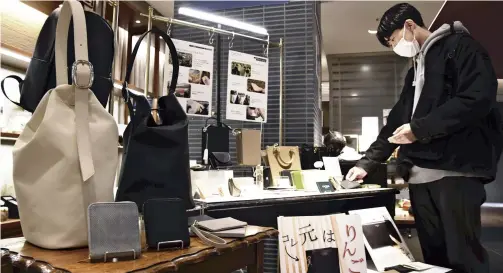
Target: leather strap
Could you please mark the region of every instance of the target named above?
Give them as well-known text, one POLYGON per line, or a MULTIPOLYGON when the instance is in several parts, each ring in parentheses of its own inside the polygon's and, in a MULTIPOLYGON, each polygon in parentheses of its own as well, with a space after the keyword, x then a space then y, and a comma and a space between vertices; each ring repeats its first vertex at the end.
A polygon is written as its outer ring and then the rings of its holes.
MULTIPOLYGON (((68 0, 63 3, 58 20, 56 30, 56 46, 55 50, 56 76, 57 86, 68 84, 67 53, 68 36, 70 21, 73 18, 75 55, 76 62, 81 61, 88 62, 87 31, 84 10, 80 3, 74 0, 68 0)), ((91 148, 89 128, 89 90, 78 87, 88 84, 91 80, 93 75, 90 67, 82 65, 76 65, 76 76, 73 84, 75 99, 75 111, 76 133, 78 154, 82 178, 85 182, 95 174, 91 148)))
POLYGON ((132 104, 129 99, 131 95, 127 89, 127 85, 130 79, 135 59, 142 41, 149 33, 157 34, 162 37, 168 46, 169 50, 169 54, 171 54, 172 58, 172 68, 173 66, 172 77, 170 83, 168 87, 168 95, 174 94, 176 88, 179 71, 179 61, 177 57, 177 52, 174 44, 170 37, 166 33, 155 27, 154 27, 140 36, 131 54, 131 57, 127 67, 125 79, 123 83, 122 94, 125 101, 127 102, 131 117, 132 119, 133 113, 133 108, 132 104))
POLYGON ((202 230, 197 227, 197 222, 195 222, 190 228, 192 232, 198 236, 205 244, 218 248, 222 248, 227 247, 227 243, 224 239, 209 232, 205 231, 202 230))
MULTIPOLYGON (((67 55, 68 35, 69 31, 70 21, 73 16, 74 37, 75 55, 75 60, 89 61, 88 60, 87 31, 84 11, 80 3, 74 0, 66 0, 63 4, 58 20, 56 30, 56 45, 55 50, 56 62, 56 85, 68 84, 67 55)), ((84 84, 89 82, 90 72, 86 67, 79 65, 77 68, 77 72, 79 83, 84 84)))
POLYGON ((17 81, 19 85, 19 92, 20 92, 22 87, 23 81, 21 78, 15 75, 11 75, 6 77, 1 81, 1 88, 3 93, 6 98, 14 104, 22 108, 23 108, 20 103, 14 101, 10 99, 7 95, 5 90, 4 85, 5 80, 11 78, 17 81))

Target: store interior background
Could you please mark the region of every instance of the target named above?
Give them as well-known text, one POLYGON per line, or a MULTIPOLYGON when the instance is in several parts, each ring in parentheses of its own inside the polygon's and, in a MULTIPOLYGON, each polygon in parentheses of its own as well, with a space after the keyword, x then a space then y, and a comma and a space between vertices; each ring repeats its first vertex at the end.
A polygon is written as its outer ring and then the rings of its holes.
MULTIPOLYGON (((361 135, 362 117, 378 117, 380 129, 383 125, 383 109, 390 109, 397 100, 400 94, 408 60, 398 57, 388 49, 382 47, 370 30, 375 30, 382 12, 397 2, 385 1, 322 1, 231 1, 227 2, 207 1, 122 1, 120 5, 119 31, 119 46, 116 50, 116 81, 124 78, 125 68, 120 62, 127 62, 127 53, 137 37, 146 30, 146 19, 138 14, 148 12, 148 5, 152 6, 157 14, 198 23, 209 23, 178 15, 177 11, 179 6, 191 6, 211 11, 224 16, 265 27, 269 32, 271 41, 276 42, 281 38, 285 40, 284 63, 285 67, 283 113, 284 134, 283 145, 321 144, 321 135, 330 129, 340 131, 345 134, 361 135)), ((503 29, 498 22, 503 8, 503 2, 459 1, 411 1, 422 13, 426 24, 434 29, 442 24, 458 20, 462 21, 472 34, 489 51, 499 79, 503 79, 503 29)), ((12 74, 23 75, 40 29, 47 16, 62 1, 30 2, 10 1, 1 1, 1 24, 2 62, 0 78, 12 74), (6 54, 5 49, 15 48, 19 55, 6 54)), ((279 50, 271 47, 269 54, 268 121, 263 126, 263 146, 279 142, 279 50)), ((164 83, 162 69, 164 62, 164 43, 152 37, 151 71, 150 89, 152 97, 163 93, 164 83)), ((12 145, 3 141, 0 150, 0 181, 3 187, 12 183, 12 145)), ((201 159, 201 130, 206 120, 202 118, 191 117, 189 131, 191 159, 201 159)), ((207 44, 210 38, 205 31, 173 25, 171 32, 173 38, 207 44)), ((496 182, 487 185, 487 201, 493 207, 503 207, 503 161, 496 182)), ((144 86, 145 54, 139 53, 131 82, 140 92, 144 86)), ((232 50, 261 55, 264 51, 262 45, 249 42, 235 38, 232 50)), ((221 73, 221 90, 226 90, 227 78, 227 57, 230 40, 222 36, 221 73)), ((223 120, 233 128, 261 128, 260 124, 223 120)), ((117 96, 114 116, 119 124, 125 123, 125 116, 117 96)), ((5 114, 12 105, 1 95, 0 104, 5 114)), ((251 170, 243 168, 235 168, 235 175, 250 175, 251 170)), ((503 261, 503 242, 493 247, 503 261)), ((230 149, 235 159, 235 142, 231 136, 230 149)), ((486 216, 491 219, 503 223, 502 216, 486 216)), ((500 87, 497 99, 503 103, 503 91, 500 87)), ((8 123, 4 114, 0 120, 2 126, 8 123)), ((214 110, 216 105, 216 88, 213 95, 214 110)), ((17 90, 17 86, 7 85, 7 89, 17 90)), ((154 24, 166 30, 166 24, 154 24)), ((222 102, 226 100, 226 94, 222 91, 222 102)), ((225 115, 225 102, 221 110, 225 115)), ((9 92, 12 97, 16 97, 15 92, 9 92)), ((147 50, 144 43, 143 53, 147 50)))

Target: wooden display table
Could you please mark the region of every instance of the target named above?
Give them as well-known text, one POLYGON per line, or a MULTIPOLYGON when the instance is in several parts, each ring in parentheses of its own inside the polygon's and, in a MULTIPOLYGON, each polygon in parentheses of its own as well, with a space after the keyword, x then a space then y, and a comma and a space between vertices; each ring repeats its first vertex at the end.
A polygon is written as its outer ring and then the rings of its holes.
POLYGON ((114 263, 90 263, 88 259, 88 248, 69 250, 45 250, 27 243, 24 238, 5 239, 0 241, 2 247, 1 268, 1 273, 16 272, 84 272, 88 273, 103 272, 208 272, 232 272, 241 268, 247 267, 247 272, 263 272, 264 239, 278 235, 278 231, 271 228, 248 226, 246 239, 229 239, 226 248, 217 249, 204 244, 196 237, 191 237, 191 245, 188 249, 167 251, 144 250, 139 259, 114 263))

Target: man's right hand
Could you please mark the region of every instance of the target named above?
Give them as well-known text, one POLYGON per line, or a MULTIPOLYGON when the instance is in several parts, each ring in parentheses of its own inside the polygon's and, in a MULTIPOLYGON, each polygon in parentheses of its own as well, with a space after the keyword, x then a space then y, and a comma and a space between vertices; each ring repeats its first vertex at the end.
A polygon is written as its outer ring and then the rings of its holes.
POLYGON ((346 177, 347 180, 351 181, 358 180, 362 180, 367 174, 367 173, 364 169, 354 166, 356 167, 351 168, 347 174, 346 177))

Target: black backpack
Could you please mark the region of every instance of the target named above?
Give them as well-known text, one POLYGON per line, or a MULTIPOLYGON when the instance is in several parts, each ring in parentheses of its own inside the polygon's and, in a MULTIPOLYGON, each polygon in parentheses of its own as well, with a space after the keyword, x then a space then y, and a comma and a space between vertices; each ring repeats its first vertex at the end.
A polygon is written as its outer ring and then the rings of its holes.
MULTIPOLYGON (((52 12, 45 22, 39 34, 33 55, 27 71, 24 81, 19 77, 14 75, 9 76, 2 80, 1 85, 2 91, 7 99, 24 109, 30 112, 34 112, 37 106, 46 92, 56 86, 55 59, 54 55, 55 45, 55 37, 57 21, 59 15, 60 7, 52 12), (19 83, 20 95, 20 102, 13 102, 7 95, 4 89, 4 81, 10 78, 15 80, 19 83)), ((89 61, 93 64, 94 70, 94 81, 91 88, 102 105, 106 107, 113 84, 111 77, 111 72, 114 54, 114 35, 112 29, 106 20, 97 14, 89 11, 85 11, 86 22, 87 26, 89 61)), ((73 32, 73 22, 71 22, 69 27, 68 46, 68 52, 67 56, 69 73, 69 82, 71 82, 71 66, 75 60, 73 32)))

